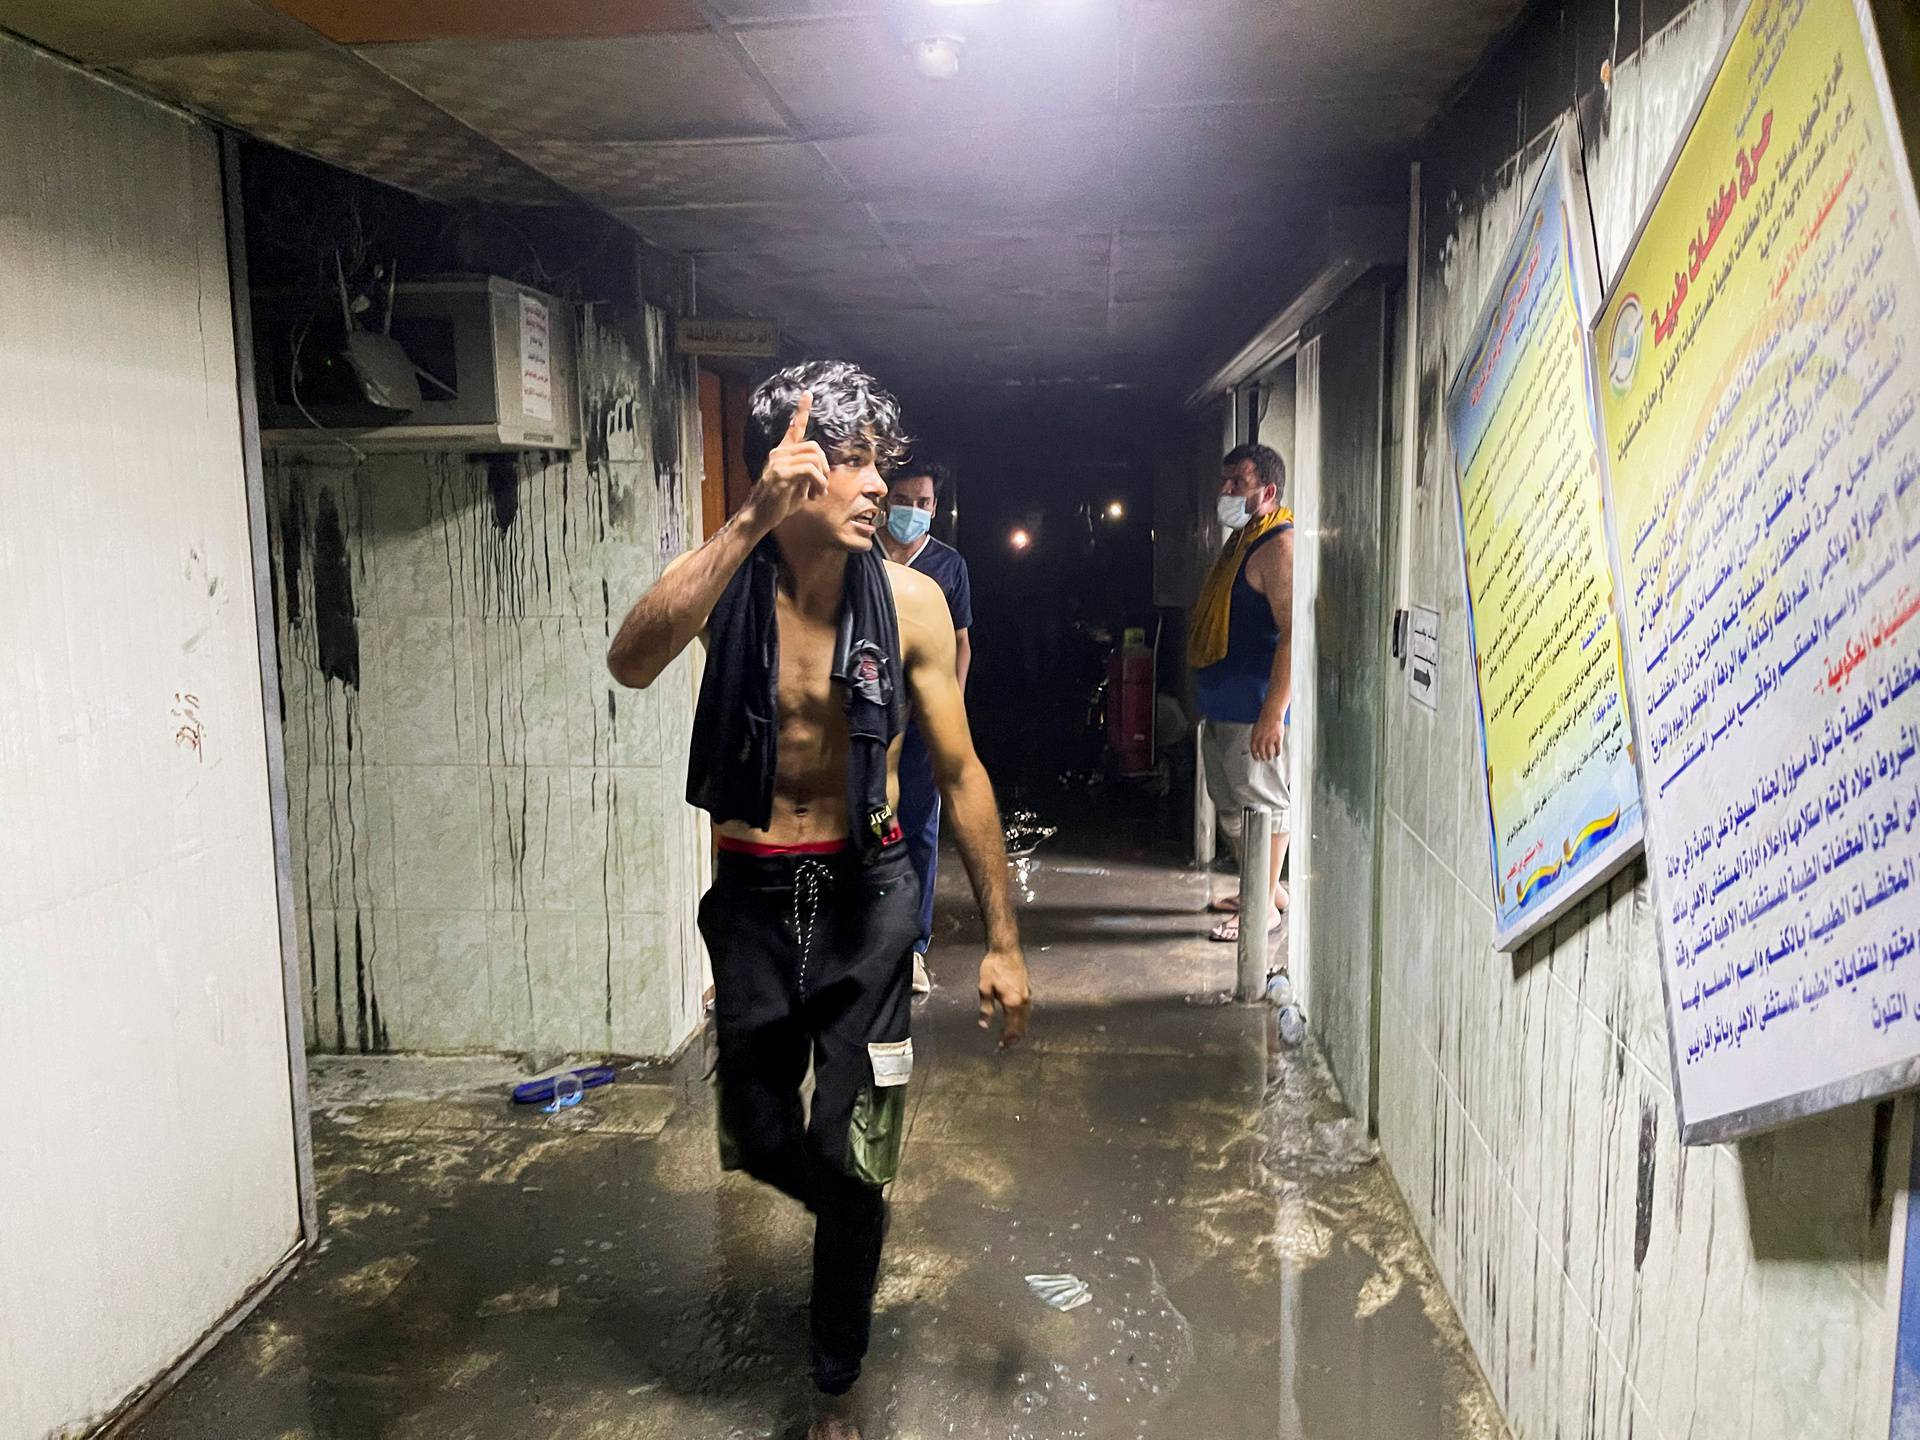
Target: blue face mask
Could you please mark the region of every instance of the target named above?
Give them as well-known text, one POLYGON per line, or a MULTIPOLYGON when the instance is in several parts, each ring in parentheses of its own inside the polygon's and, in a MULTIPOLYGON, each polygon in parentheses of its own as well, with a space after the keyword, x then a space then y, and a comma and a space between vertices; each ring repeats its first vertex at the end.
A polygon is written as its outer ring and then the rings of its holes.
POLYGON ((891 505, 888 512, 887 527, 894 539, 901 544, 910 544, 927 534, 930 528, 932 517, 931 513, 916 506, 906 505, 891 505))

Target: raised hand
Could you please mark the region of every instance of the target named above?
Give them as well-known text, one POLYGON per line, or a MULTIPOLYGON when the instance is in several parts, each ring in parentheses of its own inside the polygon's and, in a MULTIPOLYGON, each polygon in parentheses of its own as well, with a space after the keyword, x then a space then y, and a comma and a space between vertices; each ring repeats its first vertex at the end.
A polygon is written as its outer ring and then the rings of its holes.
POLYGON ((768 532, 781 523, 797 507, 826 493, 830 463, 822 446, 806 438, 813 401, 811 391, 802 391, 791 421, 781 443, 773 449, 747 503, 757 529, 768 532))

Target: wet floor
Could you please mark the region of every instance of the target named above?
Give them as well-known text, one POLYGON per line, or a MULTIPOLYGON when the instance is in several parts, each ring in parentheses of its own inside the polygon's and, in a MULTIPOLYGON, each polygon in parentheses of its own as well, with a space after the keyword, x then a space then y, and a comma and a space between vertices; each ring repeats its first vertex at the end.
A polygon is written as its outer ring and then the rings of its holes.
MULTIPOLYGON (((1024 930, 1039 1004, 1030 1045, 1002 1058, 974 1026, 971 971, 978 944, 956 864, 947 866, 933 968, 939 988, 918 1014, 912 1120, 894 1211, 865 1392, 869 1439, 1144 1440, 1197 1434, 1215 1440, 1493 1440, 1506 1434, 1397 1197, 1310 1052, 1276 1052, 1265 1010, 1210 1003, 1232 982, 1232 948, 1204 942, 1203 878, 1141 860, 1072 852, 1069 825, 1022 869, 1024 930), (1043 1303, 1025 1276, 1074 1275, 1090 1299, 1065 1312, 1043 1303)), ((563 1117, 510 1109, 501 1098, 519 1071, 508 1061, 333 1060, 315 1065, 315 1142, 327 1245, 134 1429, 143 1440, 277 1437, 337 1440, 730 1439, 792 1434, 804 1377, 807 1224, 798 1207, 718 1167, 700 1053, 667 1070, 631 1069, 563 1117)))

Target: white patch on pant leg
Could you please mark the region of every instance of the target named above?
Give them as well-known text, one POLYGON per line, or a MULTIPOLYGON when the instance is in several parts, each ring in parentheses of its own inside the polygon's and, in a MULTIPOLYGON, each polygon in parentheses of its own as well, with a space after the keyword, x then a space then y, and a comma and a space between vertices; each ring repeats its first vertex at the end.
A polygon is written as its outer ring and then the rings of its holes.
POLYGON ((907 1085, 911 1077, 913 1058, 911 1038, 897 1042, 869 1043, 868 1047, 876 1088, 883 1088, 907 1085))

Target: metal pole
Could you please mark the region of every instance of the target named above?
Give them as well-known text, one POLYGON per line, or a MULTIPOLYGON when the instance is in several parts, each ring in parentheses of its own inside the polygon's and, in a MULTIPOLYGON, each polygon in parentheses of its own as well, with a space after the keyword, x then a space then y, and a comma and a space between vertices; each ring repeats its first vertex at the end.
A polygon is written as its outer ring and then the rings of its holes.
POLYGON ((1194 726, 1192 750, 1194 767, 1193 846, 1195 868, 1208 872, 1208 900, 1212 900, 1212 877, 1209 869, 1216 856, 1216 812, 1206 781, 1204 728, 1207 722, 1198 719, 1194 726))
POLYGON ((1272 903, 1272 813, 1265 808, 1247 807, 1243 812, 1239 900, 1240 904, 1236 999, 1244 1003, 1258 1001, 1264 996, 1267 974, 1268 918, 1272 903))

